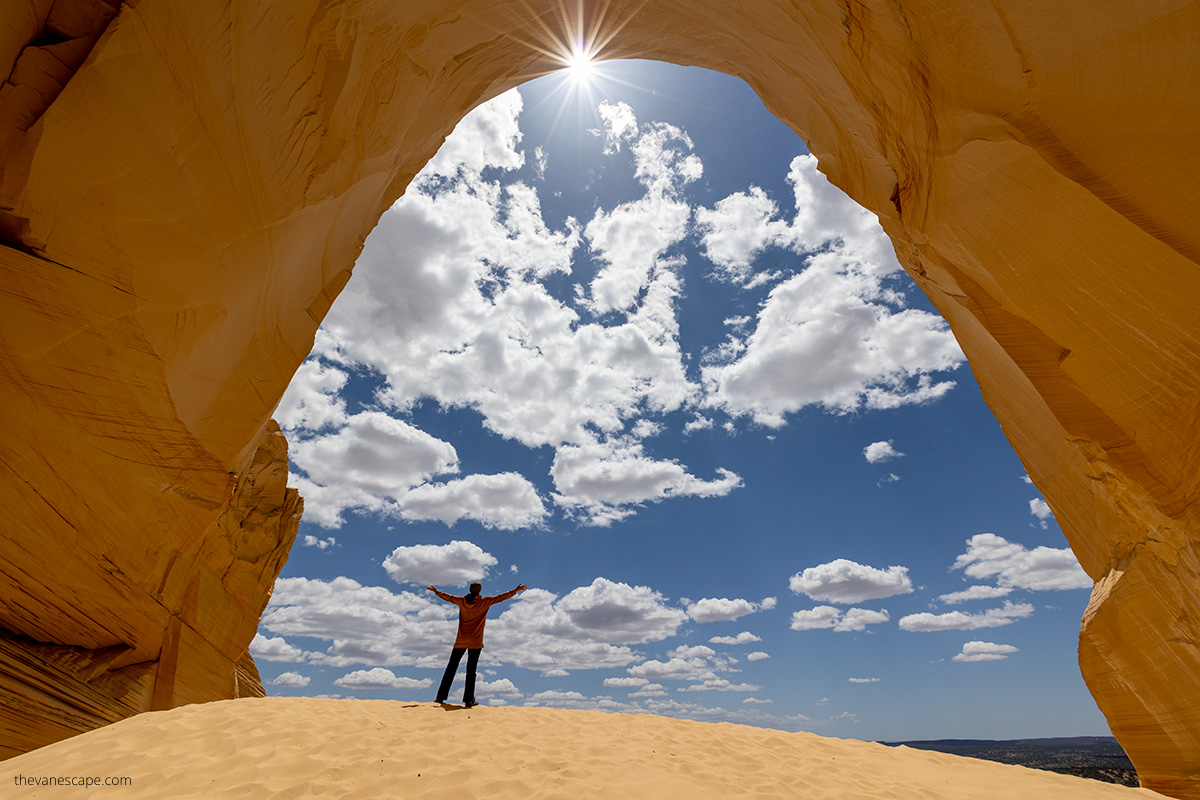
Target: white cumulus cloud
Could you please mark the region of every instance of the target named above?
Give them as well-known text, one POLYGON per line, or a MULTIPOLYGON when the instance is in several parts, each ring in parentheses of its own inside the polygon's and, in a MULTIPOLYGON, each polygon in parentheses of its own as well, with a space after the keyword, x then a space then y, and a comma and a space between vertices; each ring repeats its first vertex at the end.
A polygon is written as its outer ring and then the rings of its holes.
POLYGON ((283 672, 269 683, 275 686, 298 688, 308 686, 312 680, 308 677, 295 672, 283 672))
POLYGON ((598 577, 591 585, 574 589, 557 603, 556 609, 577 631, 586 632, 589 639, 614 643, 637 643, 659 640, 673 634, 686 617, 683 611, 668 606, 661 594, 646 586, 635 586, 598 577))
POLYGON ((708 658, 716 655, 716 651, 711 648, 704 645, 681 645, 672 649, 668 654, 671 657, 687 658, 692 657, 708 658))
POLYGON ((604 138, 604 151, 609 154, 619 152, 624 144, 636 138, 638 133, 638 126, 635 113, 629 105, 623 102, 614 103, 602 102, 597 109, 603 125, 603 129, 591 129, 591 134, 604 138))
POLYGON ((862 409, 886 409, 938 400, 955 385, 952 381, 934 382, 933 373, 956 369, 965 359, 941 317, 915 309, 894 310, 883 298, 889 296, 879 277, 829 252, 812 257, 807 269, 774 287, 760 312, 755 330, 743 339, 733 334, 724 346, 707 354, 701 373, 706 394, 704 406, 721 408, 733 416, 750 416, 757 423, 771 427, 783 426, 786 416, 811 405, 839 414, 862 409))
POLYGON ((748 631, 744 631, 734 636, 717 636, 710 638, 709 642, 714 644, 735 645, 754 643, 761 641, 760 637, 748 631))
POLYGON ((790 628, 797 631, 832 628, 836 625, 841 617, 841 610, 832 606, 818 606, 812 609, 797 611, 792 614, 790 628))
POLYGON ((304 578, 279 578, 260 622, 261 629, 283 636, 301 636, 325 640, 331 644, 324 653, 308 653, 307 661, 340 667, 359 664, 371 666, 414 665, 433 667, 442 666, 456 629, 455 608, 434 598, 428 593, 392 592, 382 587, 365 586, 349 578, 339 577, 329 581, 304 578))
POLYGON ((409 488, 434 475, 458 470, 457 453, 452 446, 405 422, 380 412, 366 411, 349 417, 348 425, 335 433, 297 441, 292 448, 292 460, 309 474, 309 478, 324 485, 341 485, 380 497, 399 497, 409 488))
POLYGON ((604 699, 611 700, 611 698, 590 698, 577 691, 548 690, 533 694, 526 698, 524 705, 528 707, 547 706, 565 708, 594 708, 599 700, 604 699))
POLYGON ((1039 520, 1040 528, 1047 529, 1049 520, 1053 518, 1053 514, 1047 503, 1042 498, 1033 498, 1029 502, 1030 513, 1039 520))
POLYGON ((508 472, 497 474, 474 474, 440 484, 428 483, 416 487, 406 493, 400 502, 400 513, 405 519, 422 520, 437 520, 451 526, 460 519, 472 519, 490 528, 512 530, 539 526, 548 513, 532 483, 517 473, 508 472))
POLYGON ((333 536, 323 539, 313 535, 305 535, 301 541, 303 545, 310 547, 315 546, 320 550, 324 550, 336 546, 336 540, 333 536))
POLYGON ((845 612, 833 629, 838 632, 846 632, 861 631, 865 629, 867 625, 877 624, 888 621, 890 617, 886 609, 877 611, 859 608, 851 608, 845 612))
POLYGON ((976 579, 995 578, 1000 587, 1011 587, 1030 590, 1090 589, 1094 583, 1083 570, 1069 548, 1058 549, 1040 546, 1031 550, 991 533, 976 534, 967 541, 967 551, 956 559, 953 569, 963 569, 966 575, 976 579))
POLYGON ((1019 648, 1011 645, 977 641, 971 641, 964 644, 961 652, 951 659, 956 662, 972 662, 1002 660, 1012 653, 1019 652, 1019 648))
POLYGON ((1007 596, 1013 591, 1012 587, 998 587, 983 585, 972 585, 966 589, 941 595, 936 599, 940 602, 950 604, 957 604, 965 601, 981 599, 992 599, 1007 596))
POLYGON ((792 576, 789 581, 790 591, 807 596, 814 600, 845 604, 851 604, 913 592, 907 567, 891 566, 886 569, 878 569, 845 559, 837 559, 831 562, 808 568, 792 576))
POLYGON ((597 578, 588 586, 577 587, 561 598, 545 590, 529 589, 493 622, 489 622, 488 631, 504 637, 497 647, 488 645, 491 654, 507 662, 548 674, 553 670, 625 667, 638 658, 628 645, 659 641, 674 635, 687 618, 683 610, 670 606, 662 595, 650 588, 597 578))
POLYGON ((904 456, 905 454, 896 450, 890 440, 874 442, 864 448, 864 455, 868 463, 874 464, 883 462, 904 456))
POLYGON ((1014 603, 1006 600, 1002 607, 974 614, 956 611, 939 614, 925 612, 908 615, 900 619, 898 625, 903 630, 915 632, 926 632, 946 630, 972 630, 1004 626, 1031 615, 1034 609, 1032 605, 1025 603, 1014 603))
POLYGON ((752 261, 764 249, 770 246, 787 246, 792 240, 790 225, 784 220, 777 219, 778 205, 760 188, 752 185, 747 192, 739 192, 718 201, 713 209, 696 209, 697 228, 702 234, 701 242, 707 258, 720 268, 722 275, 733 282, 744 283, 750 279, 752 261))
POLYGON ((763 686, 744 683, 733 683, 727 679, 716 676, 712 676, 704 679, 699 683, 680 688, 676 691, 685 692, 710 691, 749 692, 762 690, 763 686))
POLYGON ((318 431, 327 427, 340 427, 345 424, 348 418, 345 401, 338 396, 348 380, 347 372, 314 359, 309 359, 304 362, 293 377, 273 415, 283 430, 295 430, 318 431))
POLYGON ((707 659, 698 657, 696 658, 671 658, 666 661, 649 660, 628 668, 627 671, 632 677, 645 678, 652 681, 667 680, 694 680, 701 679, 712 674, 712 669, 707 659))
POLYGON ((346 509, 387 510, 412 487, 437 474, 458 471, 457 453, 452 446, 403 421, 377 411, 366 411, 348 417, 345 425, 335 431, 293 441, 290 450, 291 461, 308 474, 306 479, 292 479, 305 496, 313 495, 317 502, 311 504, 307 518, 327 527, 339 527, 346 509))
POLYGON ((635 507, 647 502, 657 502, 670 497, 692 496, 705 497, 723 496, 742 485, 741 477, 725 469, 718 469, 716 478, 706 480, 693 476, 678 462, 647 457, 640 443, 626 441, 618 443, 593 441, 583 445, 564 445, 558 449, 551 470, 556 489, 555 500, 562 507, 596 525, 607 525, 633 514, 635 507))
POLYGON ((818 172, 816 157, 801 154, 792 160, 787 178, 793 189, 794 218, 790 221, 777 218, 779 206, 759 188, 752 186, 747 193, 737 193, 717 203, 713 210, 699 209, 696 215, 706 257, 728 272, 728 277, 734 281, 746 280, 749 266, 759 252, 768 247, 781 247, 800 254, 809 253, 833 246, 854 255, 882 274, 900 270, 892 247, 874 215, 857 204, 818 172))
POLYGON ((256 659, 278 662, 300 662, 306 660, 301 649, 290 644, 282 637, 266 637, 257 632, 249 647, 250 655, 256 659))
POLYGON ((522 694, 512 681, 506 677, 491 681, 483 680, 476 681, 476 690, 477 696, 492 696, 517 697, 522 694))
POLYGON ((390 670, 383 668, 375 668, 368 670, 353 671, 337 679, 333 683, 339 687, 363 690, 392 689, 421 689, 430 687, 433 683, 432 679, 417 679, 406 677, 398 677, 390 670))
POLYGON ((490 568, 498 563, 496 558, 471 542, 455 540, 446 545, 418 545, 397 547, 383 562, 383 567, 392 579, 399 583, 409 583, 421 586, 438 585, 460 586, 486 577, 490 568))
POLYGON ((423 170, 423 174, 454 176, 460 169, 478 173, 489 166, 509 170, 520 168, 524 162, 524 156, 517 148, 522 136, 517 119, 523 106, 523 99, 518 90, 510 90, 475 109, 461 120, 434 157, 423 170))
POLYGON ((668 250, 686 236, 692 208, 679 194, 685 185, 698 179, 702 173, 702 163, 691 151, 693 144, 688 135, 679 128, 661 123, 639 125, 631 108, 624 103, 612 104, 602 102, 598 110, 604 125, 603 134, 608 152, 616 151, 622 143, 628 144, 635 158, 635 177, 646 191, 640 198, 620 205, 608 212, 598 209, 583 231, 592 250, 604 264, 591 283, 589 308, 595 313, 626 311, 634 305, 656 271, 670 269, 681 263, 677 258, 664 258, 668 250))
POLYGON ((793 612, 790 628, 799 631, 806 630, 831 629, 837 632, 855 632, 865 630, 867 626, 889 621, 890 617, 887 610, 872 610, 860 608, 852 608, 845 611, 832 606, 818 606, 812 609, 793 612))
POLYGON ((703 598, 687 606, 688 616, 695 621, 702 623, 734 620, 763 609, 773 607, 773 603, 769 606, 762 605, 742 598, 731 599, 725 598, 703 598))
POLYGON ((893 251, 874 216, 852 202, 817 172, 813 156, 798 156, 788 176, 793 185, 797 212, 791 224, 774 218, 776 205, 758 189, 728 198, 711 211, 700 209, 696 216, 708 257, 735 283, 751 282, 749 264, 758 251, 769 246, 788 248, 807 259, 803 271, 785 279, 772 289, 751 333, 733 332, 726 344, 708 354, 702 372, 708 407, 722 408, 733 416, 750 415, 757 423, 779 428, 788 414, 814 404, 840 414, 863 408, 880 409, 935 400, 954 387, 952 381, 934 382, 933 374, 956 369, 965 359, 943 319, 933 314, 904 307, 902 295, 886 286, 886 277, 900 270, 893 251))

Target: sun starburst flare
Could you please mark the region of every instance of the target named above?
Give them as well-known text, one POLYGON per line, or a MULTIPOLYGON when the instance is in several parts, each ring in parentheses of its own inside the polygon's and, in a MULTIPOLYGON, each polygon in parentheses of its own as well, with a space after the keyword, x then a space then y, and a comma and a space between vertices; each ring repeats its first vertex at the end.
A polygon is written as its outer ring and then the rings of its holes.
POLYGON ((580 130, 589 130, 602 124, 596 109, 605 86, 611 84, 634 85, 605 71, 602 65, 611 60, 644 58, 644 54, 625 46, 612 45, 624 28, 641 12, 646 0, 622 6, 620 12, 610 13, 613 0, 556 0, 556 11, 535 10, 528 0, 517 0, 525 13, 517 27, 518 32, 507 31, 502 34, 540 55, 523 76, 528 79, 556 75, 562 79, 558 87, 540 102, 558 100, 558 108, 550 128, 552 134, 557 129, 559 120, 571 109, 591 116, 593 125, 580 124, 580 130))
POLYGON ((557 4, 557 15, 551 14, 543 16, 522 0, 521 4, 528 14, 523 26, 524 32, 513 37, 545 58, 543 67, 534 76, 566 71, 572 78, 583 79, 593 75, 596 63, 604 59, 606 48, 639 10, 640 6, 626 12, 622 19, 608 13, 611 0, 586 3, 582 0, 560 0, 557 4))
POLYGON ((581 39, 573 43, 572 49, 566 60, 566 67, 569 77, 578 84, 585 84, 592 78, 595 60, 593 55, 581 39))

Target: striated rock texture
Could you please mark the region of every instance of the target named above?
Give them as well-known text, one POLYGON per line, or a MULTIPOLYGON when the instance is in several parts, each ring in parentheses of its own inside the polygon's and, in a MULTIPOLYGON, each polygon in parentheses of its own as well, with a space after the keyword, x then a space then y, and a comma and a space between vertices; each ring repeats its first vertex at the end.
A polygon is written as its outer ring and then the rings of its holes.
POLYGON ((254 670, 244 651, 296 529, 300 500, 285 488, 284 441, 268 419, 374 223, 469 108, 553 66, 542 54, 549 31, 567 39, 561 8, 609 41, 603 56, 652 58, 715 69, 746 79, 773 112, 805 139, 832 181, 879 215, 905 266, 951 323, 994 411, 1097 586, 1080 631, 1080 665, 1098 703, 1150 788, 1200 799, 1200 400, 1200 228, 1194 218, 1200 203, 1200 4, 1178 0, 1105 0, 1049 5, 1031 0, 962 4, 938 0, 633 0, 563 5, 557 0, 138 0, 11 0, 0 23, 0 253, 0 465, 7 534, 0 544, 0 720, 6 752, 17 752, 140 710, 255 692, 254 670))

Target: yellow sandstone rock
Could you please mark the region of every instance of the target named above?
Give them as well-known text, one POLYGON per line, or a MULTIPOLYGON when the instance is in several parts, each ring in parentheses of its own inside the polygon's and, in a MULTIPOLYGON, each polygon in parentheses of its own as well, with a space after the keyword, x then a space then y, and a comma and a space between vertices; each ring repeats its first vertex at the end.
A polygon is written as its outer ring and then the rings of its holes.
MULTIPOLYGON (((285 443, 269 417, 374 223, 469 108, 554 66, 541 53, 550 31, 565 39, 559 0, 139 0, 13 0, 4 7, 0 35, 0 211, 0 402, 6 427, 0 451, 6 535, 0 543, 0 715, 5 753, 22 751, 142 710, 261 691, 245 649, 296 531, 301 501, 286 487, 285 443)), ((707 67, 746 79, 773 112, 806 140, 830 179, 879 216, 905 266, 950 322, 1001 424, 1097 585, 1080 634, 1080 664, 1091 691, 1149 787, 1181 797, 1200 797, 1200 562, 1197 558, 1200 347, 1200 147, 1200 4, 1178 0, 1092 0, 1067 6, 1023 0, 968 4, 929 0, 617 0, 584 4, 585 26, 607 40, 604 57, 642 57, 707 67)))

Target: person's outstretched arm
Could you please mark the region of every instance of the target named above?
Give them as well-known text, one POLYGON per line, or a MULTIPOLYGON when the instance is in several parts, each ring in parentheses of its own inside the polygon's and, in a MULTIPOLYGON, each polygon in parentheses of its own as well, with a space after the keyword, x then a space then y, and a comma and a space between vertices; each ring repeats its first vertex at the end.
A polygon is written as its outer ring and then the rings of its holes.
POLYGON ((493 603, 497 603, 505 601, 511 598, 520 592, 526 591, 528 587, 524 584, 520 584, 514 589, 491 598, 493 603))
POLYGON ((432 592, 441 599, 447 602, 454 602, 455 597, 439 590, 431 585, 426 587, 427 590, 432 592))

